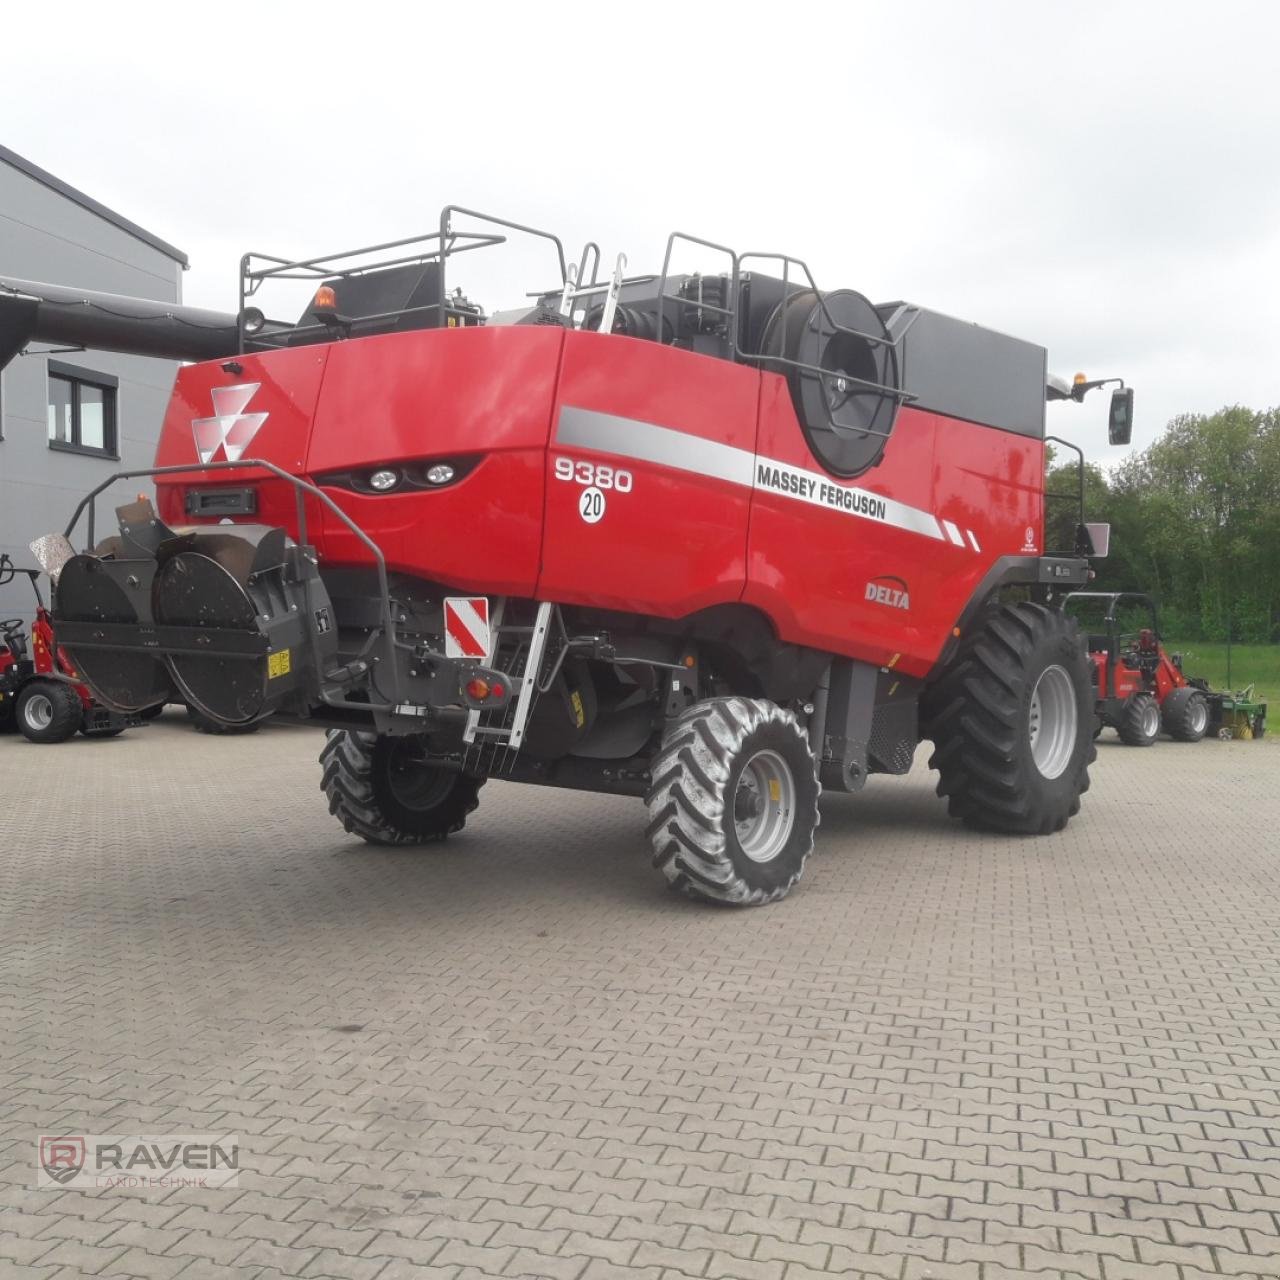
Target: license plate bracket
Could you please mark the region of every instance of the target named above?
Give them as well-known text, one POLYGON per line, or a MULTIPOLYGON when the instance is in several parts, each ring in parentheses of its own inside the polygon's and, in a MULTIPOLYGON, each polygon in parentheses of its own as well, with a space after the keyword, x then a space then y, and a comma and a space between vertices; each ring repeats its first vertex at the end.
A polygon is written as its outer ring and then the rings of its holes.
POLYGON ((185 496, 185 513, 190 516, 257 515, 257 491, 253 488, 238 488, 220 487, 212 489, 189 489, 185 496))

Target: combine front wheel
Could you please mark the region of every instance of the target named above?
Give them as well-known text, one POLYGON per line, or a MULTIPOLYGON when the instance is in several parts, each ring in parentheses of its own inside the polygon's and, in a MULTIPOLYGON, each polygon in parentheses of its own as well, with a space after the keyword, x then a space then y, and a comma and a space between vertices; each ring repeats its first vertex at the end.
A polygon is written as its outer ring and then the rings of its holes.
POLYGON ((820 789, 815 762, 805 734, 794 714, 768 701, 727 696, 698 703, 672 722, 651 768, 652 784, 646 799, 654 861, 672 886, 695 898, 737 905, 760 905, 782 898, 799 879, 814 843, 820 789))
POLYGON ((330 809, 347 831, 377 845, 405 845, 434 843, 462 830, 468 815, 478 807, 478 792, 484 780, 439 768, 425 760, 413 739, 383 737, 348 731, 330 731, 320 757, 323 768, 321 787, 328 799, 330 809))
POLYGON ((1161 715, 1159 705, 1151 694, 1139 693, 1131 696, 1121 712, 1120 721, 1117 727, 1120 738, 1126 745, 1143 747, 1152 745, 1158 737, 1161 726, 1161 715))
POLYGON ((1166 699, 1161 710, 1163 728, 1174 740, 1185 742, 1196 742, 1203 738, 1208 726, 1209 714, 1208 703, 1203 693, 1194 688, 1182 687, 1171 692, 1166 699))
POLYGON ((1060 830, 1079 809, 1081 795, 1089 786, 1088 765, 1097 757, 1092 737, 1096 723, 1089 661, 1081 645, 1075 622, 1060 612, 1030 602, 999 607, 967 638, 951 665, 929 690, 924 703, 925 720, 935 745, 929 764, 939 771, 938 794, 948 798, 949 812, 972 827, 1033 835, 1060 830))

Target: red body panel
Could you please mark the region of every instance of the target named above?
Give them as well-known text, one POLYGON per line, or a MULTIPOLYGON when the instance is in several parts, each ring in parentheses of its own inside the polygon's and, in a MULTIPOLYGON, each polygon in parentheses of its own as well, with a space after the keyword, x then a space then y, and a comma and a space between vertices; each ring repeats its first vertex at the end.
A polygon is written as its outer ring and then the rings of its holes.
MULTIPOLYGON (((179 370, 157 448, 155 466, 169 466, 198 461, 192 423, 214 413, 212 389, 259 384, 246 406, 245 412, 269 414, 247 447, 246 457, 261 456, 292 473, 305 474, 305 462, 324 371, 331 347, 323 346, 278 351, 266 356, 241 356, 235 362, 214 360, 179 370), (240 371, 224 367, 238 364, 240 371)), ((252 484, 258 491, 258 522, 283 526, 296 533, 296 502, 293 487, 256 468, 228 472, 163 478, 156 484, 160 517, 172 524, 191 523, 182 506, 187 481, 198 481, 202 490, 218 487, 241 488, 252 484)), ((309 501, 306 515, 313 530, 319 518, 320 504, 309 501)))
MULTIPOLYGON (((197 462, 191 420, 212 415, 214 388, 259 384, 243 413, 268 414, 247 452, 313 479, 328 472, 479 455, 475 469, 445 488, 378 495, 326 490, 383 549, 392 568, 472 593, 519 596, 675 618, 714 604, 743 601, 768 614, 782 639, 926 675, 983 578, 1002 555, 1039 555, 1042 524, 1043 442, 904 407, 880 462, 851 482, 829 477, 808 447, 781 376, 625 336, 522 326, 421 331, 238 358, 238 371, 214 362, 181 370, 158 452, 157 465, 197 462), (770 483, 761 466, 807 474, 805 498, 770 483), (600 518, 586 520, 579 506, 588 487, 601 489, 600 518), (563 433, 587 422, 575 441, 563 433)), ((363 563, 364 549, 332 516, 313 513, 309 532, 325 563, 363 563)), ((294 528, 294 501, 282 483, 259 476, 259 521, 294 528)), ((183 510, 186 476, 160 484, 162 515, 172 523, 190 523, 183 510)), ((253 475, 206 474, 199 487, 243 487, 253 475)))
MULTIPOLYGON (((1150 692, 1154 694, 1158 703, 1162 705, 1169 693, 1188 684, 1187 680, 1160 647, 1159 660, 1151 676, 1123 661, 1116 663, 1114 697, 1123 701, 1138 692, 1150 692)), ((1105 697, 1107 688, 1109 656, 1105 651, 1093 651, 1090 655, 1097 669, 1099 697, 1105 697)))
MULTIPOLYGON (((755 491, 749 551, 749 582, 745 598, 771 615, 787 638, 882 665, 892 662, 906 674, 923 675, 928 671, 983 576, 1000 555, 1037 554, 1042 520, 1042 487, 1027 483, 1043 473, 1042 442, 903 407, 879 463, 854 481, 828 480, 828 484, 869 490, 952 522, 965 545, 852 518, 838 509, 804 505, 761 488, 755 491), (894 578, 906 591, 909 609, 880 594, 868 599, 868 584, 894 578)), ((769 374, 763 376, 758 454, 813 471, 820 470, 799 427, 784 379, 769 374)))
MULTIPOLYGON (((55 645, 52 621, 46 607, 39 606, 29 633, 28 655, 33 669, 27 679, 58 673, 73 677, 77 674, 65 650, 55 645)), ((17 666, 11 652, 6 648, 0 648, 0 679, 17 666)), ((85 710, 92 706, 92 695, 84 684, 78 683, 73 686, 85 710)))
MULTIPOLYGON (((746 580, 746 550, 751 491, 718 478, 611 452, 555 442, 547 458, 546 534, 538 598, 677 618, 712 605, 740 600, 746 580), (602 467, 631 474, 634 488, 626 494, 602 488, 607 505, 601 521, 588 525, 579 515, 579 502, 585 486, 574 479, 556 480, 556 458, 592 463, 598 480, 602 467)), ((656 425, 688 436, 690 452, 701 439, 748 451, 754 449, 759 372, 744 366, 707 358, 651 342, 587 332, 567 333, 557 404, 656 425)))
MULTIPOLYGON (((531 597, 535 594, 541 551, 545 455, 564 330, 534 326, 517 328, 474 328, 405 333, 334 345, 312 434, 307 469, 311 475, 402 461, 444 459, 479 453, 484 455, 477 468, 460 481, 439 491, 367 496, 331 488, 330 494, 379 544, 392 567, 470 592, 531 597)), ((369 555, 342 523, 325 514, 323 554, 329 562, 366 563, 369 555)))

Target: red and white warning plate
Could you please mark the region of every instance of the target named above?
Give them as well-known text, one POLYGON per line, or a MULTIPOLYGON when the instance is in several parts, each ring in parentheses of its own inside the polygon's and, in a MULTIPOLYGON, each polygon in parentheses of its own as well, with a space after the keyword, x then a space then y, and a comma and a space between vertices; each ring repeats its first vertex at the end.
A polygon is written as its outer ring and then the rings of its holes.
POLYGON ((453 597, 444 599, 445 654, 450 658, 473 658, 483 660, 488 659, 490 648, 490 620, 489 603, 487 597, 453 597))

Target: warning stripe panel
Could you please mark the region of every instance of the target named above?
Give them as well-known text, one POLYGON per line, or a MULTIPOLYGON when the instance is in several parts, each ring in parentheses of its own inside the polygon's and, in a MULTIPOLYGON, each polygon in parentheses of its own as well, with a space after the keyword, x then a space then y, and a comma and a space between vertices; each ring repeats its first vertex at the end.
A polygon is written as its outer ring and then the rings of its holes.
POLYGON ((486 659, 489 651, 490 632, 488 599, 484 597, 445 598, 444 605, 445 645, 447 657, 457 657, 486 659))

